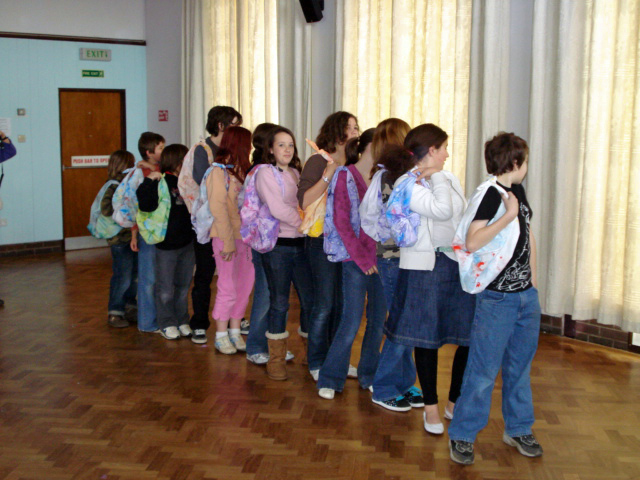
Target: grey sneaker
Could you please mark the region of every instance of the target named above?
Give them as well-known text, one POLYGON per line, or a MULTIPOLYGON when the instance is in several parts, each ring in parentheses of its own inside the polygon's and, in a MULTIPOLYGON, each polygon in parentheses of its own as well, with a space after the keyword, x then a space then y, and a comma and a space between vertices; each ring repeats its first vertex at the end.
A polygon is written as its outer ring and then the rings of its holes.
POLYGON ((450 452, 450 456, 451 460, 457 463, 464 465, 469 465, 474 463, 474 448, 473 443, 468 442, 464 441, 454 440, 450 440, 449 445, 450 452))
POLYGON ((195 329, 191 338, 192 343, 201 344, 207 343, 206 329, 195 329))
POLYGON ((248 335, 249 333, 250 326, 250 322, 247 320, 243 318, 241 321, 240 328, 240 333, 243 335, 248 335))
MULTIPOLYGON (((269 357, 269 353, 258 353, 251 355, 247 355, 247 360, 252 363, 258 365, 263 365, 268 363, 269 357)), ((293 353, 287 350, 285 361, 290 361, 295 358, 293 353)))
POLYGON ((523 455, 529 457, 538 457, 543 454, 543 450, 533 434, 514 437, 511 437, 505 433, 503 433, 503 440, 506 444, 517 448, 518 452, 523 455))

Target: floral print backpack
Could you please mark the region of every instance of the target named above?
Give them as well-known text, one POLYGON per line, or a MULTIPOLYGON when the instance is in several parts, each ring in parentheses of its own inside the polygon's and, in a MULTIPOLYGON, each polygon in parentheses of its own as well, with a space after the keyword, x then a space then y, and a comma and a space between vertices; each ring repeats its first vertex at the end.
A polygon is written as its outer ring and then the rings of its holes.
POLYGON ((114 193, 112 200, 114 212, 112 217, 114 221, 124 228, 132 228, 136 223, 136 216, 138 209, 138 202, 136 194, 137 189, 144 179, 144 174, 140 168, 133 167, 124 171, 126 174, 122 181, 114 193))
POLYGON ((329 186, 327 198, 326 211, 324 222, 324 242, 323 247, 329 261, 334 262, 340 262, 350 258, 345 246, 335 226, 333 218, 334 214, 334 200, 335 188, 340 173, 345 170, 347 177, 347 187, 350 203, 350 223, 357 237, 359 237, 360 231, 359 197, 356 183, 353 176, 347 167, 339 167, 336 171, 329 186))
POLYGON ((197 240, 201 245, 210 242, 210 232, 214 219, 210 209, 208 198, 208 194, 206 185, 208 177, 214 168, 222 168, 225 175, 225 186, 228 192, 230 181, 229 175, 227 169, 233 168, 233 165, 225 165, 217 163, 212 163, 203 176, 199 189, 199 193, 193 202, 191 208, 191 220, 192 226, 196 234, 197 240))
MULTIPOLYGON (((390 233, 398 247, 410 247, 416 244, 418 228, 420 224, 420 215, 410 210, 410 201, 417 176, 414 170, 408 172, 407 177, 394 187, 387 203, 386 217, 390 228, 390 233)), ((429 188, 428 184, 423 178, 420 183, 427 188, 429 188)))
POLYGON ((91 234, 94 238, 105 239, 111 238, 119 233, 122 227, 113 220, 113 218, 102 215, 101 210, 101 203, 106 191, 111 185, 118 184, 119 182, 112 179, 105 183, 96 196, 90 210, 90 220, 87 227, 91 234))

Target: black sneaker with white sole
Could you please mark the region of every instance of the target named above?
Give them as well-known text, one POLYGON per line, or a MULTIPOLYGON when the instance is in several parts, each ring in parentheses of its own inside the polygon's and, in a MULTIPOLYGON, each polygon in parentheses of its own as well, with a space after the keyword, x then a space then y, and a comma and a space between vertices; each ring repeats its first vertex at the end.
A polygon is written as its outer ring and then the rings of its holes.
POLYGON ((450 440, 449 445, 450 452, 450 456, 451 460, 457 463, 464 465, 470 465, 474 463, 474 448, 473 443, 457 440, 450 440))
POLYGON ((421 408, 425 406, 422 391, 414 386, 412 386, 404 395, 408 402, 412 408, 421 408))
POLYGON ((538 457, 543 454, 543 450, 533 434, 523 435, 524 436, 511 437, 505 433, 503 433, 503 440, 506 444, 517 448, 518 452, 523 455, 529 457, 538 457))
POLYGON ((247 320, 243 318, 241 321, 240 328, 240 333, 243 335, 248 335, 249 333, 250 326, 250 322, 247 320))
POLYGON ((194 343, 199 344, 203 344, 207 343, 206 329, 194 329, 191 337, 191 341, 194 343))
POLYGON ((385 408, 389 410, 399 412, 403 412, 411 410, 412 408, 405 396, 401 395, 393 399, 382 401, 372 399, 372 402, 385 408))

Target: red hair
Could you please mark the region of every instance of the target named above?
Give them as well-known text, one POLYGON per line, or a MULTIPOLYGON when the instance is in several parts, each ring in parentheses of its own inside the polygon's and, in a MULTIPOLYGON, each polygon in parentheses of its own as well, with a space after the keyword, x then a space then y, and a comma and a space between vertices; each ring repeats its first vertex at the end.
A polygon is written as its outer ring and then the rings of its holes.
POLYGON ((250 167, 249 157, 251 150, 251 133, 247 128, 236 126, 230 126, 224 130, 224 133, 214 161, 221 164, 234 166, 230 173, 236 177, 242 184, 250 167))

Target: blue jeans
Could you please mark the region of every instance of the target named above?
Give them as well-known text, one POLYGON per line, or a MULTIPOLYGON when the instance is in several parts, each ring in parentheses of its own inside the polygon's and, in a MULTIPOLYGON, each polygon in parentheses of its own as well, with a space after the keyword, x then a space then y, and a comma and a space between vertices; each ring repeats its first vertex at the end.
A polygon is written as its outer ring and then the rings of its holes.
POLYGON ((293 283, 299 296, 301 308, 301 317, 300 324, 304 325, 308 322, 302 318, 310 312, 313 300, 313 291, 308 260, 303 245, 297 246, 288 246, 277 244, 272 251, 263 254, 263 265, 267 280, 270 297, 269 320, 269 333, 278 334, 286 332, 287 316, 289 308, 289 300, 291 285, 293 283))
POLYGON ((311 237, 306 237, 305 248, 311 270, 314 297, 308 325, 308 361, 310 370, 316 370, 321 368, 325 360, 332 340, 337 330, 340 321, 342 306, 342 293, 341 280, 342 262, 333 263, 328 260, 323 248, 324 240, 322 236, 317 238, 311 237))
MULTIPOLYGON (((394 343, 387 338, 384 343, 376 373, 373 382, 373 400, 384 401, 393 399, 405 393, 415 384, 416 376, 416 369, 413 357, 413 348, 407 346, 394 343)), ((399 257, 394 258, 378 258, 378 270, 383 287, 388 310, 390 310, 392 303, 399 270, 399 257)))
POLYGON ((262 254, 252 249, 252 261, 254 265, 255 275, 253 298, 250 319, 250 328, 246 343, 247 347, 246 351, 248 356, 260 353, 268 354, 268 343, 265 335, 268 329, 268 316, 270 303, 269 296, 269 290, 266 275, 264 270, 262 254))
POLYGON ((506 434, 513 437, 531 434, 531 428, 534 422, 534 414, 530 378, 531 364, 537 348, 541 314, 537 289, 532 287, 522 292, 506 293, 485 290, 477 295, 475 315, 472 327, 469 356, 462 384, 461 394, 455 406, 454 417, 448 430, 449 438, 473 443, 479 431, 485 427, 489 417, 492 393, 497 375, 502 367, 502 409, 506 434))
POLYGON ((193 276, 195 261, 194 245, 190 243, 183 247, 171 250, 156 249, 156 273, 155 296, 157 316, 157 321, 159 328, 176 327, 189 323, 188 302, 188 294, 193 276))
POLYGON ((143 332, 153 332, 158 329, 156 318, 156 311, 154 295, 155 281, 155 277, 156 249, 155 245, 148 245, 144 240, 141 235, 138 235, 138 246, 139 250, 138 255, 138 329, 143 332))
POLYGON ((387 309, 382 284, 378 274, 367 275, 352 261, 343 262, 342 275, 343 295, 350 300, 344 302, 342 319, 320 372, 316 388, 329 388, 342 392, 347 376, 352 346, 360 326, 365 304, 365 294, 367 298, 366 313, 367 323, 362 345, 360 359, 358 366, 358 378, 362 388, 367 388, 371 385, 378 366, 382 336, 382 327, 387 313, 387 309))
POLYGON ((136 305, 137 281, 137 253, 131 250, 129 243, 119 243, 110 246, 112 258, 112 266, 113 274, 111 278, 108 307, 108 315, 125 315, 125 305, 136 305))

